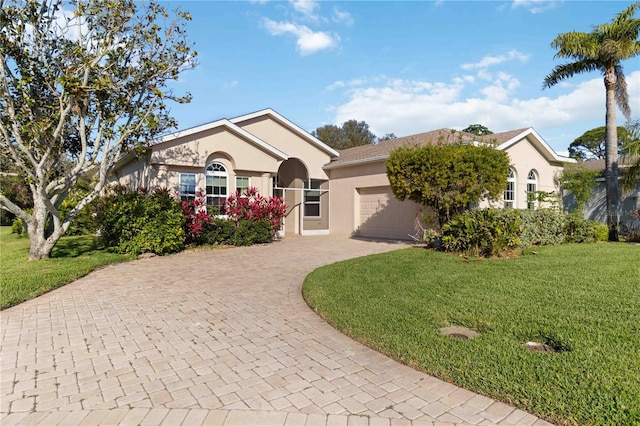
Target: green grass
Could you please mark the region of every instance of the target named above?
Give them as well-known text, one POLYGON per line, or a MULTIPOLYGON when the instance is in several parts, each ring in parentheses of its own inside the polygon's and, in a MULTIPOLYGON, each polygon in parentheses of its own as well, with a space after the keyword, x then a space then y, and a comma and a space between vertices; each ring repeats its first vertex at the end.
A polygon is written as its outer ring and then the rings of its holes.
POLYGON ((38 261, 28 261, 29 245, 29 240, 27 236, 19 237, 11 232, 10 227, 0 227, 0 310, 33 298, 59 287, 87 274, 100 266, 131 259, 127 256, 108 252, 100 245, 98 238, 91 236, 75 236, 63 237, 53 249, 51 258, 38 261))
POLYGON ((599 243, 542 247, 515 259, 467 260, 454 255, 413 248, 341 262, 318 269, 308 276, 303 287, 303 294, 309 305, 346 334, 406 364, 457 385, 508 403, 551 421, 562 424, 640 424, 640 245, 599 243), (480 337, 466 341, 440 335, 437 329, 451 325, 467 326, 482 333, 480 337), (555 353, 532 353, 523 346, 528 341, 539 341, 559 350, 555 353))

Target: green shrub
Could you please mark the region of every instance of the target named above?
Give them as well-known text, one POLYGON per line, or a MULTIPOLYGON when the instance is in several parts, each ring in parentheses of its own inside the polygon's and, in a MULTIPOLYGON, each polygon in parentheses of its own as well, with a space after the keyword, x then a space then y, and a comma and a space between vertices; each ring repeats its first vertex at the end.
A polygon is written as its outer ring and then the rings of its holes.
POLYGON ((236 230, 236 224, 229 220, 218 218, 214 218, 203 226, 200 240, 204 244, 231 244, 236 230))
POLYGON ((539 209, 537 210, 520 210, 519 214, 523 224, 522 234, 520 235, 521 245, 524 248, 535 245, 551 245, 562 244, 565 240, 564 232, 565 220, 566 214, 552 209, 539 209))
MULTIPOLYGON (((94 200, 83 208, 72 221, 65 235, 94 235, 97 229, 97 225, 94 217, 95 207, 98 201, 94 200)), ((73 190, 68 197, 63 200, 59 209, 61 218, 65 218, 78 203, 90 193, 90 190, 82 186, 73 190)))
POLYGON ((257 221, 249 220, 239 220, 233 237, 232 244, 238 246, 246 246, 254 244, 261 244, 273 242, 273 227, 270 221, 265 219, 257 221))
POLYGON ((442 239, 443 247, 446 251, 465 253, 469 255, 480 256, 503 256, 509 254, 518 249, 521 243, 520 236, 522 222, 517 211, 513 209, 500 209, 491 208, 487 209, 477 209, 464 212, 443 226, 443 235, 442 239))
POLYGON ((594 225, 595 229, 596 240, 599 241, 608 241, 608 232, 609 234, 608 226, 604 224, 596 222, 594 225))
POLYGON ((597 241, 596 226, 596 222, 590 221, 584 218, 579 212, 576 212, 571 214, 566 215, 566 220, 564 228, 565 242, 570 243, 592 243, 597 241))
POLYGON ((20 236, 23 234, 24 230, 24 226, 22 221, 20 218, 16 218, 12 220, 11 229, 11 233, 20 236))
POLYGON ((172 196, 168 190, 156 190, 149 194, 143 191, 134 191, 123 188, 115 188, 113 194, 102 199, 98 204, 96 219, 101 236, 106 245, 116 251, 122 253, 138 254, 146 252, 151 252, 162 255, 177 252, 184 248, 185 240, 185 234, 182 228, 183 220, 182 210, 179 203, 172 196))

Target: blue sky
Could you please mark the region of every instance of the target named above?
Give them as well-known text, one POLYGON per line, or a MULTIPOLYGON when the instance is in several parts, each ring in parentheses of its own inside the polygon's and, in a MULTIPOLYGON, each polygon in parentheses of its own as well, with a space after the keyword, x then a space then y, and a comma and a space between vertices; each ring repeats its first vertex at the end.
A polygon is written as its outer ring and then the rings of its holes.
MULTIPOLYGON (((595 25, 607 22, 631 3, 618 1, 445 1, 219 1, 169 2, 169 8, 179 7, 192 13, 193 20, 188 27, 189 37, 198 52, 198 67, 182 75, 175 87, 177 92, 188 91, 194 96, 191 104, 172 106, 172 111, 182 129, 223 118, 229 118, 267 108, 273 109, 309 131, 326 124, 340 124, 350 119, 365 120, 378 137, 390 132, 401 136, 442 128, 461 129, 472 123, 480 123, 497 132, 532 126, 558 153, 566 152, 568 145, 585 131, 604 124, 604 89, 601 75, 595 72, 576 77, 550 89, 542 89, 543 78, 560 62, 550 44, 557 34, 574 30, 588 32, 595 25)), ((623 62, 627 79, 633 117, 640 118, 640 57, 623 62)), ((618 122, 624 125, 624 118, 618 112, 618 122)))

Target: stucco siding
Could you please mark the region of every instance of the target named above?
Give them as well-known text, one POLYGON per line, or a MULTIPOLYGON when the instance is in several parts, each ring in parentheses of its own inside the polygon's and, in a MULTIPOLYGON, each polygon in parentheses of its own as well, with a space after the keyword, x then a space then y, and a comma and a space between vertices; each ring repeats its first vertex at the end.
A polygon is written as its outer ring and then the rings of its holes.
POLYGON ((537 187, 537 191, 556 192, 557 188, 554 182, 554 176, 563 169, 561 164, 556 165, 550 164, 548 160, 531 144, 525 139, 522 140, 511 146, 506 150, 510 159, 510 163, 516 174, 516 202, 515 207, 521 209, 527 209, 527 176, 531 170, 535 170, 538 178, 537 187))
POLYGON ((227 157, 232 168, 236 170, 245 170, 277 173, 279 160, 243 138, 221 127, 189 136, 188 138, 165 142, 153 148, 153 152, 150 159, 151 164, 164 164, 170 166, 189 166, 205 168, 216 156, 227 157))
POLYGON ((262 116, 242 122, 237 123, 238 126, 262 139, 274 147, 286 153, 291 158, 296 158, 302 161, 308 169, 310 178, 325 180, 328 178, 322 167, 330 161, 330 155, 322 151, 310 142, 279 123, 266 116, 262 116))
POLYGON ((385 230, 375 231, 379 224, 376 220, 370 221, 371 215, 385 216, 385 220, 402 221, 387 228, 386 238, 410 239, 408 234, 415 230, 414 220, 420 208, 417 204, 410 201, 401 202, 394 199, 390 191, 389 181, 386 175, 385 161, 377 161, 379 162, 356 165, 328 170, 330 178, 330 202, 331 210, 330 233, 335 234, 352 236, 362 234, 383 238, 385 230), (367 194, 370 198, 376 191, 380 193, 387 192, 379 201, 376 212, 363 213, 370 219, 363 219, 362 204, 362 194, 367 194), (398 214, 398 209, 405 212, 398 214))

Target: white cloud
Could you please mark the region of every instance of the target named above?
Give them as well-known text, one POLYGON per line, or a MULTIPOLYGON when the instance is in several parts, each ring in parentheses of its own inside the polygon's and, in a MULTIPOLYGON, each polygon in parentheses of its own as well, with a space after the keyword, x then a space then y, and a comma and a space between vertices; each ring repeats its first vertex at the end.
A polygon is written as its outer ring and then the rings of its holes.
POLYGON ((336 6, 334 6, 333 10, 332 19, 334 22, 339 23, 346 24, 344 25, 350 26, 354 24, 354 20, 352 16, 346 11, 341 10, 341 9, 336 6))
MULTIPOLYGON (((496 80, 487 83, 467 78, 454 78, 448 82, 431 82, 414 80, 388 79, 376 84, 366 79, 366 85, 354 88, 343 82, 343 86, 347 99, 343 104, 336 106, 334 123, 341 123, 350 119, 365 120, 370 126, 373 133, 381 135, 392 132, 399 136, 413 134, 441 128, 452 128, 461 129, 472 123, 480 123, 497 132, 533 126, 550 144, 558 149, 565 149, 572 140, 586 130, 604 124, 604 89, 601 78, 597 77, 574 85, 568 90, 563 88, 560 94, 552 89, 545 90, 540 97, 519 98, 516 92, 520 85, 519 81, 511 75, 499 72, 496 80), (471 92, 478 93, 478 96, 467 96, 471 92), (571 138, 567 138, 567 134, 576 134, 571 138)), ((629 99, 640 99, 640 71, 635 71, 627 75, 629 99)), ((624 120, 620 113, 617 118, 621 124, 624 120)), ((640 111, 634 110, 635 117, 640 111)))
POLYGON ((461 68, 466 70, 473 69, 485 69, 491 66, 500 64, 507 61, 518 60, 521 62, 526 62, 530 56, 520 52, 516 50, 510 50, 506 55, 490 56, 486 56, 478 62, 474 63, 467 63, 462 65, 461 68))
POLYGON ((318 9, 319 5, 317 1, 313 0, 290 0, 289 3, 295 10, 303 15, 308 19, 312 21, 316 21, 320 18, 315 13, 316 9, 318 9))
POLYGON ((523 7, 527 9, 530 13, 535 14, 541 13, 550 10, 554 9, 560 2, 556 1, 544 0, 514 0, 512 4, 512 9, 523 7))
POLYGON ((298 49, 302 55, 306 55, 315 53, 319 51, 337 46, 340 41, 339 36, 320 31, 315 32, 305 25, 301 25, 288 22, 277 22, 264 17, 263 22, 268 32, 272 35, 293 34, 297 39, 296 43, 298 49))

